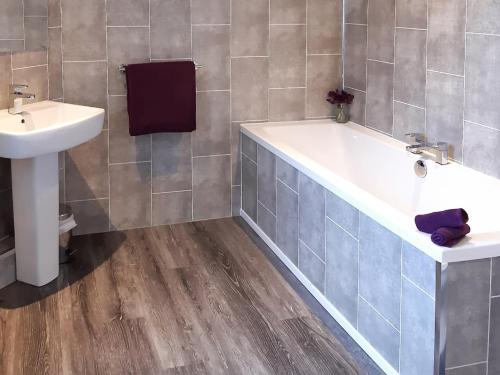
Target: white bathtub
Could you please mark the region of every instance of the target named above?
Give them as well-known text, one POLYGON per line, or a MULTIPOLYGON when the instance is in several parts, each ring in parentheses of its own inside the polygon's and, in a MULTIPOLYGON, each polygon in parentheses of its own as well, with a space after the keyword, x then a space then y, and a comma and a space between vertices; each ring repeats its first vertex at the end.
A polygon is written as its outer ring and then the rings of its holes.
POLYGON ((425 178, 418 178, 414 171, 414 164, 421 156, 408 153, 405 149, 406 144, 354 123, 338 124, 330 120, 316 120, 295 122, 242 124, 242 132, 333 192, 439 262, 444 263, 480 259, 500 256, 500 180, 487 176, 456 163, 441 166, 430 160, 426 161, 429 172, 425 178), (452 249, 435 246, 431 241, 429 235, 418 232, 414 223, 414 215, 456 207, 466 208, 470 217, 471 234, 459 244, 452 249))

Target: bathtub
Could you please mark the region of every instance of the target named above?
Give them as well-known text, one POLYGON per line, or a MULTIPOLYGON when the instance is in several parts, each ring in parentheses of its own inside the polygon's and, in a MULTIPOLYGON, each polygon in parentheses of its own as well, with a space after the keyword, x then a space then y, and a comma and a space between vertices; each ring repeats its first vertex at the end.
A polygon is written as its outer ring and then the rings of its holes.
POLYGON ((490 348, 489 335, 500 335, 500 326, 491 318, 500 307, 500 221, 496 216, 500 211, 500 181, 453 162, 441 166, 425 156, 407 153, 405 143, 353 123, 337 124, 329 119, 278 123, 241 124, 241 215, 297 278, 344 329, 387 374, 443 375, 449 369, 470 367, 470 371, 482 371, 481 366, 490 365, 492 369, 500 363, 500 348, 490 348), (472 232, 452 249, 435 246, 428 235, 417 231, 414 222, 414 215, 461 206, 468 211, 472 232), (428 169, 425 177, 418 177, 413 167, 422 158, 428 169))
POLYGON ((331 120, 315 120, 294 122, 245 124, 241 126, 242 133, 264 146, 295 167, 415 246, 440 263, 456 262, 500 256, 500 180, 488 176, 453 162, 443 166, 430 160, 426 161, 428 173, 425 178, 418 177, 414 171, 414 163, 423 157, 407 152, 404 143, 354 123, 338 124, 331 120), (429 235, 417 231, 414 222, 414 215, 456 207, 462 207, 469 213, 472 232, 460 243, 452 249, 437 246, 432 243, 429 235))

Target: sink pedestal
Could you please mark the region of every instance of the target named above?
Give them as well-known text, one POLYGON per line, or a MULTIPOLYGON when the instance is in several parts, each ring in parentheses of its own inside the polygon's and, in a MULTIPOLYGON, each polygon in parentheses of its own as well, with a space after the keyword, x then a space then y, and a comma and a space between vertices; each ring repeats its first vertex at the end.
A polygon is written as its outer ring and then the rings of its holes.
POLYGON ((58 210, 59 202, 58 153, 53 153, 28 159, 12 159, 12 182, 16 253, 16 268, 17 280, 36 286, 43 286, 58 277, 59 271, 59 234, 58 230, 59 222, 58 210))

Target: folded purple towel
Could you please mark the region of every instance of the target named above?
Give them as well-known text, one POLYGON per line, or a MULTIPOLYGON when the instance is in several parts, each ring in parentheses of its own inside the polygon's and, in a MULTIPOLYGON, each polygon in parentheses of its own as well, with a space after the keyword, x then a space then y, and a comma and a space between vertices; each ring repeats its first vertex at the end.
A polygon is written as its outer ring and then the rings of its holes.
POLYGON ((469 218, 467 212, 463 209, 459 208, 457 209, 453 209, 421 215, 417 215, 415 218, 415 223, 419 231, 431 234, 440 228, 446 227, 449 228, 459 228, 464 226, 468 222, 469 218))
POLYGON ((461 227, 451 228, 453 227, 445 227, 437 229, 431 236, 432 242, 439 246, 452 247, 455 245, 468 234, 471 230, 469 225, 466 224, 461 227))

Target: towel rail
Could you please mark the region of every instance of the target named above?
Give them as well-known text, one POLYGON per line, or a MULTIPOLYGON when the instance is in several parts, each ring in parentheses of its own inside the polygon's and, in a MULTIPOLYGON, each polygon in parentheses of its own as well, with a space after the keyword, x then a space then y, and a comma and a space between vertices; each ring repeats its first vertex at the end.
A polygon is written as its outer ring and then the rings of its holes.
MULTIPOLYGON (((127 65, 128 64, 120 64, 118 69, 119 69, 120 72, 124 73, 126 69, 127 65)), ((203 65, 198 64, 195 62, 194 61, 195 65, 195 69, 198 70, 203 68, 203 65)), ((176 59, 175 61, 177 61, 176 59)))

